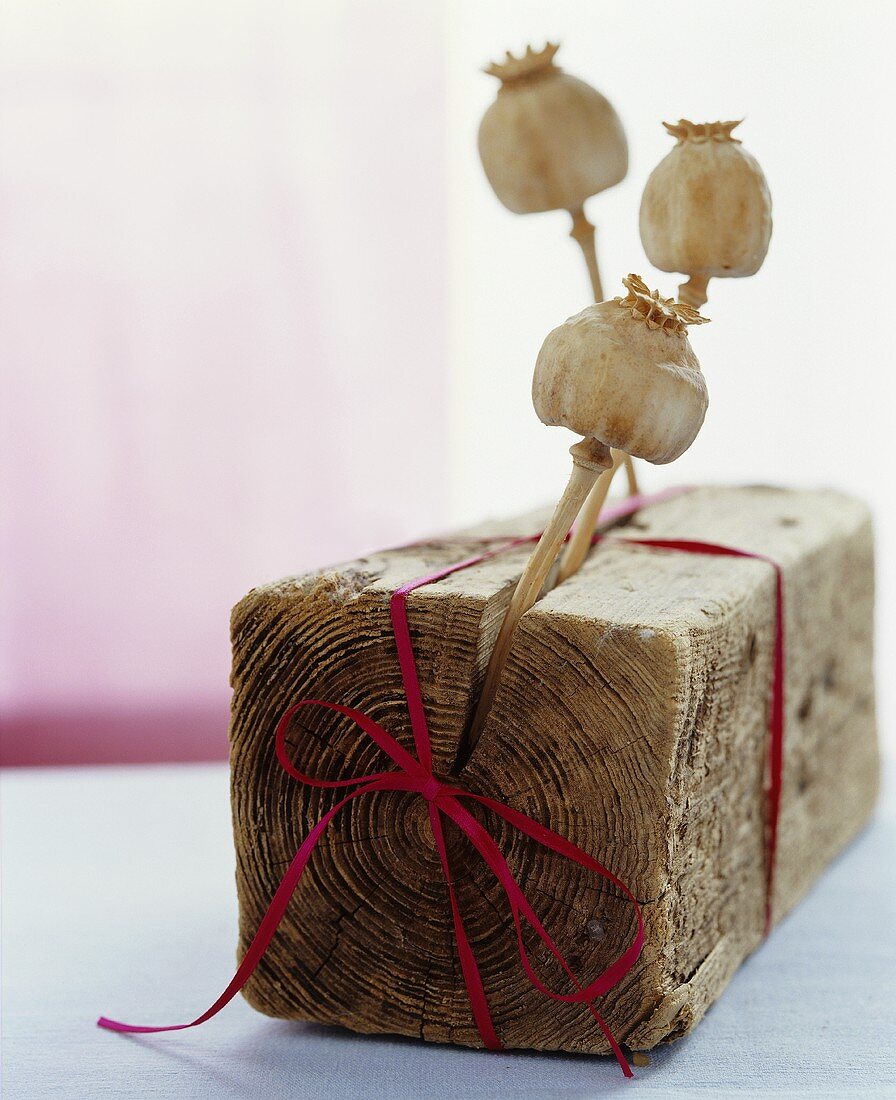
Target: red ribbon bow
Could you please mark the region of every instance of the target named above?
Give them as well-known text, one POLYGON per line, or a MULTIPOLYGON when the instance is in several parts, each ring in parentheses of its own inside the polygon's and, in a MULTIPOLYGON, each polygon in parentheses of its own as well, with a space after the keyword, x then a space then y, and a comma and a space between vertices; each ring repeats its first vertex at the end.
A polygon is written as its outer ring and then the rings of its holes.
MULTIPOLYGON (((305 699, 289 708, 279 721, 276 732, 276 752, 281 765, 295 780, 319 788, 354 788, 315 824, 294 856, 231 982, 210 1008, 190 1023, 158 1027, 129 1025, 101 1017, 98 1026, 121 1032, 152 1033, 197 1027, 221 1010, 242 988, 262 958, 285 913, 313 851, 337 812, 356 798, 379 791, 415 791, 427 800, 433 838, 447 885, 461 967, 477 1029, 487 1049, 501 1050, 477 963, 467 936, 454 888, 443 831, 443 815, 455 823, 496 876, 506 896, 515 927, 521 964, 529 980, 541 993, 559 1002, 584 1004, 600 1027, 627 1078, 633 1074, 619 1044, 592 1002, 617 984, 638 960, 644 941, 643 917, 636 898, 621 880, 578 846, 528 816, 495 799, 438 780, 433 773, 431 744, 407 619, 406 598, 411 591, 523 544, 536 541, 538 536, 517 539, 403 585, 391 597, 390 612, 417 756, 408 752, 382 726, 357 709, 319 700, 305 699), (597 977, 583 987, 530 905, 492 836, 463 804, 464 799, 477 802, 535 841, 614 884, 632 904, 638 928, 629 946, 597 977), (318 706, 341 713, 356 723, 396 765, 395 769, 334 781, 318 780, 299 771, 286 754, 286 736, 291 720, 301 707, 318 706), (546 987, 532 967, 523 939, 523 920, 529 924, 575 986, 575 993, 561 994, 546 987)), ((771 925, 771 903, 783 756, 783 593, 780 567, 765 556, 714 544, 680 540, 623 539, 644 546, 697 553, 754 558, 769 562, 776 570, 776 628, 770 732, 766 900, 766 933, 771 925)), ((639 499, 628 506, 632 511, 644 501, 639 499)))

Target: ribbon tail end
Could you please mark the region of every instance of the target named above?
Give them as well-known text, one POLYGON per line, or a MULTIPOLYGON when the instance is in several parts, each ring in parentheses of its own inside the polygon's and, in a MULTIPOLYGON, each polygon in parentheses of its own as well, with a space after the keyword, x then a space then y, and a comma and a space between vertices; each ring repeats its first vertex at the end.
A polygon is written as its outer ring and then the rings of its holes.
POLYGON ((135 1034, 152 1034, 160 1032, 175 1030, 179 1030, 193 1025, 177 1025, 173 1027, 161 1027, 130 1025, 104 1017, 100 1017, 96 1022, 96 1026, 116 1033, 135 1034))

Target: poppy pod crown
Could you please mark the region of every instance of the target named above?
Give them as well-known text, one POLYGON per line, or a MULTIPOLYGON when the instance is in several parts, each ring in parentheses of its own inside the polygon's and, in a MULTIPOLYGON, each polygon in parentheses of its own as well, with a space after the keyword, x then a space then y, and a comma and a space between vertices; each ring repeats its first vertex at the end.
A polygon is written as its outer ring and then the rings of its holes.
POLYGON ((483 71, 501 80, 504 86, 517 81, 547 76, 563 71, 554 62, 554 58, 559 49, 559 45, 548 42, 542 50, 536 52, 530 44, 518 59, 510 51, 506 51, 504 61, 490 63, 483 71))
POLYGON ((742 144, 738 138, 733 137, 733 130, 741 124, 743 120, 720 121, 701 123, 694 123, 687 119, 681 119, 676 123, 663 122, 663 126, 670 135, 678 138, 678 144, 683 144, 688 141, 698 142, 715 141, 721 142, 729 141, 735 144, 742 144))

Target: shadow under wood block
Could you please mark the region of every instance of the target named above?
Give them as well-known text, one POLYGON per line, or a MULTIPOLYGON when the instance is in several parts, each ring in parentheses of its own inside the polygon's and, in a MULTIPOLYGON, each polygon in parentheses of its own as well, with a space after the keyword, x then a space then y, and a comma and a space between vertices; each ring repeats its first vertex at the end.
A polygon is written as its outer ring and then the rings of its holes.
MULTIPOLYGON (((645 908, 646 944, 638 964, 598 1005, 619 1038, 642 1050, 682 1034, 697 1022, 762 936, 764 896, 764 783, 774 621, 774 571, 765 563, 604 543, 576 575, 543 598, 522 619, 490 719, 460 782, 524 811, 574 841, 625 881, 645 908)), ((769 555, 784 567, 787 672, 785 768, 774 911, 780 920, 869 817, 878 784, 872 669, 873 547, 865 506, 834 492, 794 492, 769 488, 704 488, 642 510, 619 535, 710 540, 769 555)), ((321 842, 264 959, 245 990, 251 1004, 269 1014, 479 1046, 457 957, 449 904, 423 798, 413 794, 378 793, 357 799, 337 817, 321 842)), ((304 787, 283 773, 273 751, 276 721, 289 705, 307 696, 359 708, 413 747, 389 615, 389 595, 402 583, 482 549, 461 534, 456 539, 397 550, 253 590, 233 611, 232 791, 243 952, 299 844, 338 794, 304 787)), ((527 545, 410 594, 408 612, 438 773, 449 772, 504 611, 530 549, 527 545)), ((606 1052, 606 1042, 583 1007, 551 1002, 531 986, 519 967, 513 928, 500 888, 466 840, 447 822, 446 833, 461 906, 500 1037, 508 1047, 606 1052)), ((631 907, 617 891, 489 818, 488 824, 549 932, 586 982, 627 946, 635 928, 631 907)), ((307 773, 333 780, 393 766, 347 718, 310 707, 291 726, 292 759, 307 773)), ((547 984, 567 993, 562 974, 534 939, 532 955, 547 984)), ((536 530, 531 517, 478 529, 476 535, 536 530)))

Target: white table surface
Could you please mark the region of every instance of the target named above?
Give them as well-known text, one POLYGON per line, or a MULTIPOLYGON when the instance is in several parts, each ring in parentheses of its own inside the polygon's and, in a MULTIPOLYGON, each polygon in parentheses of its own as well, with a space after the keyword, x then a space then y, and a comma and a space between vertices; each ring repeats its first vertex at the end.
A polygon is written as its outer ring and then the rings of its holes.
POLYGON ((828 871, 810 895, 743 968, 691 1037, 652 1053, 651 1064, 626 1083, 613 1060, 579 1056, 482 1053, 391 1038, 362 1038, 340 1030, 272 1020, 257 1014, 239 997, 209 1024, 186 1032, 138 1037, 117 1035, 94 1027, 99 1013, 138 1023, 175 1023, 190 1019, 210 1004, 233 974, 236 918, 226 769, 221 765, 10 771, 2 775, 3 1094, 4 1098, 159 1097, 421 1098, 583 1098, 625 1091, 684 1097, 755 1096, 896 1097, 896 953, 894 949, 896 812, 892 798, 881 806, 874 823, 828 871))

